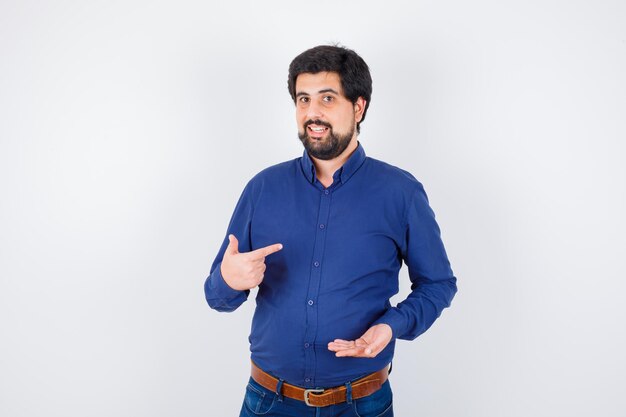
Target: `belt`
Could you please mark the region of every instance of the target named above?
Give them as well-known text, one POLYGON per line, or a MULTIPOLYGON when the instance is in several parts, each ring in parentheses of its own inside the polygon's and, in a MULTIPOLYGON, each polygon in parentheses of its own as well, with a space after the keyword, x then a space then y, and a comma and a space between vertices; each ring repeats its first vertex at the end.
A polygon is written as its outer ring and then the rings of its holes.
MULTIPOLYGON (((309 406, 316 407, 323 407, 346 402, 346 393, 347 389, 345 385, 326 389, 306 389, 283 382, 281 392, 284 396, 304 402, 309 406)), ((377 372, 370 374, 351 383, 352 391, 352 398, 357 399, 365 397, 372 394, 380 389, 387 379, 389 370, 385 368, 377 372)), ((252 362, 251 377, 259 384, 274 393, 280 380, 268 374, 259 368, 252 362)))

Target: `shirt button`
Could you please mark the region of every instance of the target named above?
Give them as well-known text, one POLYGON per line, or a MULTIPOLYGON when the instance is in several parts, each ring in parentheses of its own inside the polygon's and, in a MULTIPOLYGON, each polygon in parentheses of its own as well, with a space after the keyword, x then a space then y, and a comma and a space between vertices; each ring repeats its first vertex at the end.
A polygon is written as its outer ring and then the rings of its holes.
POLYGON ((325 225, 324 224, 320 224, 319 228, 320 226, 320 229, 324 229, 325 227, 325 225))
POLYGON ((313 306, 314 302, 313 300, 308 300, 308 304, 309 306, 313 306))
POLYGON ((329 194, 329 190, 324 190, 324 194, 328 195, 329 194))
POLYGON ((320 265, 321 264, 317 261, 315 261, 314 264, 315 267, 319 267, 320 265))
POLYGON ((306 348, 308 348, 310 346, 309 343, 305 343, 304 346, 306 348))
POLYGON ((307 382, 307 383, 311 381, 311 379, 309 378, 305 378, 305 382, 307 382))

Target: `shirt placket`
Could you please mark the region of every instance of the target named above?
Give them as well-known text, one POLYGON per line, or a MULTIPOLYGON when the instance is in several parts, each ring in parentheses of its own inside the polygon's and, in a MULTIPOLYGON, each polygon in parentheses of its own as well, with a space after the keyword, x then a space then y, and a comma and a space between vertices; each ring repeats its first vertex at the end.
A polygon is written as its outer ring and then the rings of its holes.
POLYGON ((320 197, 320 206, 316 228, 315 240, 312 259, 310 278, 306 301, 306 308, 307 326, 305 334, 304 346, 305 358, 305 376, 304 381, 306 387, 314 387, 316 378, 316 337, 318 325, 318 300, 323 262, 323 257, 326 237, 327 223, 329 217, 332 193, 331 189, 322 189, 320 197))

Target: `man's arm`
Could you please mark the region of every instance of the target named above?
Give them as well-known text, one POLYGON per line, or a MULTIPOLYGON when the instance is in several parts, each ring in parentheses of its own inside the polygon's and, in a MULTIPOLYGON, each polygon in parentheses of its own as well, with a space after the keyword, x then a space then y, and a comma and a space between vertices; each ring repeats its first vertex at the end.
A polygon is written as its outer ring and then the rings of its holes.
POLYGON ((426 193, 420 184, 407 211, 404 241, 399 244, 402 257, 407 266, 411 283, 411 292, 405 300, 387 310, 385 314, 375 322, 362 337, 354 341, 336 340, 328 345, 329 350, 336 352, 337 356, 375 357, 394 338, 412 340, 427 330, 439 316, 444 308, 448 307, 457 290, 455 278, 451 269, 434 214, 428 203, 426 193))
POLYGON ((250 289, 259 285, 263 280, 265 269, 265 257, 283 248, 281 244, 276 244, 251 251, 250 234, 250 228, 253 212, 253 199, 251 191, 252 186, 250 182, 244 190, 238 202, 228 227, 227 238, 225 238, 220 250, 212 265, 210 273, 204 284, 205 297, 211 308, 220 311, 232 311, 239 307, 248 297, 250 289))
POLYGON ((392 329, 394 338, 413 340, 427 330, 440 315, 443 309, 449 306, 457 291, 456 280, 450 265, 440 234, 440 229, 435 219, 435 215, 429 205, 427 195, 420 183, 407 212, 405 239, 400 248, 403 259, 407 266, 410 279, 412 283, 411 292, 406 299, 396 306, 391 308, 375 323, 387 323, 392 329))

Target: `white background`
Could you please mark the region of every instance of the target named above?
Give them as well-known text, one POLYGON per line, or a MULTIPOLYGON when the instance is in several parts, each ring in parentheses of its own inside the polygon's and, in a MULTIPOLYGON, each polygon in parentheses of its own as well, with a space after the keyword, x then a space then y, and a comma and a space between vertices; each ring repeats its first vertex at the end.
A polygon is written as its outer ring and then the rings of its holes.
POLYGON ((426 186, 460 287, 453 304, 426 334, 412 342, 399 341, 392 380, 397 416, 626 416, 626 311, 624 300, 626 181, 626 4, 622 1, 410 1, 224 2, 221 6, 202 1, 1 1, 0 12, 0 416, 235 416, 239 411, 248 374, 248 334, 254 302, 249 301, 233 314, 212 312, 204 302, 203 284, 243 185, 260 169, 301 155, 292 105, 286 88, 287 66, 298 53, 315 45, 337 41, 357 51, 370 66, 374 82, 373 100, 359 138, 368 155, 409 170, 426 186))

